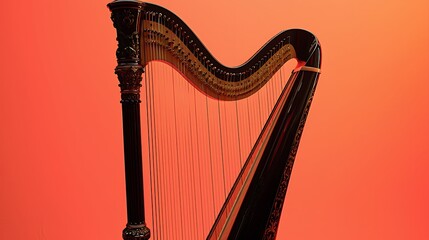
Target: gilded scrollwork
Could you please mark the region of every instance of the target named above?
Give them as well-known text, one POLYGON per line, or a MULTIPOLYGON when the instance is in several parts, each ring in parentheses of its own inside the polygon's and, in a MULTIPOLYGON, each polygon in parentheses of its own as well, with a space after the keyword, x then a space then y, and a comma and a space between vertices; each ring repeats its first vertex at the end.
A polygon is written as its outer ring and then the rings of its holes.
POLYGON ((291 149, 290 153, 288 157, 286 167, 283 173, 282 178, 278 187, 275 199, 273 204, 271 210, 268 222, 265 231, 264 235, 263 240, 275 240, 285 198, 294 162, 297 152, 300 140, 304 127, 305 123, 309 110, 313 97, 314 92, 312 92, 311 96, 308 100, 302 115, 291 149))

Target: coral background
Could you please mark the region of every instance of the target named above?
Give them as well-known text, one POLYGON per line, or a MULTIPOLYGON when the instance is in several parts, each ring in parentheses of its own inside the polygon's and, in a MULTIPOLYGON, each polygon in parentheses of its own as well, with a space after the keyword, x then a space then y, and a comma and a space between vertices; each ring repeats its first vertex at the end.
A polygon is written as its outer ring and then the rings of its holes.
MULTIPOLYGON (((314 1, 226 1, 158 0, 153 2, 173 11, 188 24, 218 59, 228 65, 236 65, 245 61, 270 38, 282 29, 303 28, 312 31, 322 43, 323 53, 322 73, 301 143, 288 192, 278 238, 291 240, 306 239, 429 239, 429 124, 429 2, 424 0, 398 1, 365 0, 347 2, 338 0, 314 1)), ((114 73, 116 42, 107 2, 82 0, 68 1, 39 0, 35 1, 4 1, 0 9, 0 71, 0 239, 74 240, 79 239, 121 239, 121 232, 126 222, 124 176, 119 90, 114 73)))

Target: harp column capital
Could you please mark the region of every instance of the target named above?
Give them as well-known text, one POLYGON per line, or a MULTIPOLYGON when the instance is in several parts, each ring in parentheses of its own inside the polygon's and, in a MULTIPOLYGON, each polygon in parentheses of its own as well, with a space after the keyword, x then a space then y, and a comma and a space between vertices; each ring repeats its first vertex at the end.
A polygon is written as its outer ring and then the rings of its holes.
POLYGON ((116 53, 118 65, 139 65, 140 61, 140 37, 141 13, 144 7, 144 3, 137 1, 129 1, 113 1, 107 5, 111 12, 111 19, 115 28, 117 32, 117 36, 118 46, 116 53))
POLYGON ((125 65, 125 66, 118 65, 115 70, 119 80, 119 86, 121 90, 121 103, 140 103, 140 91, 142 78, 142 74, 144 71, 143 67, 139 65, 129 66, 125 65))
POLYGON ((118 47, 116 51, 116 54, 118 65, 115 70, 120 83, 122 102, 140 102, 140 96, 139 96, 142 78, 141 76, 145 69, 140 64, 141 56, 140 51, 141 13, 144 7, 144 3, 132 0, 117 0, 108 4, 108 6, 111 11, 111 18, 117 34, 118 47))

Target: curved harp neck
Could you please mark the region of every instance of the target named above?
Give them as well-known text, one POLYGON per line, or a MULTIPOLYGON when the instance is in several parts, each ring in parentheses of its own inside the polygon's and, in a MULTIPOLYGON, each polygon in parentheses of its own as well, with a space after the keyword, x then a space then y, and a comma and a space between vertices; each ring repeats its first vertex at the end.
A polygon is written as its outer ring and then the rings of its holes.
POLYGON ((173 13, 166 9, 156 5, 137 1, 116 1, 110 4, 112 11, 121 11, 125 5, 132 6, 141 17, 135 20, 136 28, 127 40, 133 42, 134 47, 126 49, 122 52, 129 52, 139 56, 139 64, 144 67, 151 61, 163 61, 173 66, 183 75, 199 90, 214 98, 225 100, 235 100, 244 98, 254 93, 259 89, 289 60, 294 58, 302 62, 306 62, 318 45, 317 39, 310 33, 304 30, 294 29, 281 32, 270 40, 247 61, 238 67, 229 67, 222 64, 212 55, 188 26, 178 17, 173 13), (142 37, 136 37, 137 33, 142 37))

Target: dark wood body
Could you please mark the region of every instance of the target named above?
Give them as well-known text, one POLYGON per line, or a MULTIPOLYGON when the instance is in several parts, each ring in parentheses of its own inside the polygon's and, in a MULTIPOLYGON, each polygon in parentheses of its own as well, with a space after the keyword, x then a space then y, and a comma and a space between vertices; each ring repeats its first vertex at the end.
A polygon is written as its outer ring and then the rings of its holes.
MULTIPOLYGON (((312 99, 317 84, 318 72, 298 71, 291 76, 296 80, 284 106, 281 111, 279 119, 276 124, 272 135, 269 140, 267 147, 263 151, 263 159, 259 165, 253 178, 228 239, 275 239, 286 192, 299 142, 312 99)), ((320 47, 315 52, 310 60, 309 65, 320 68, 320 47)))

